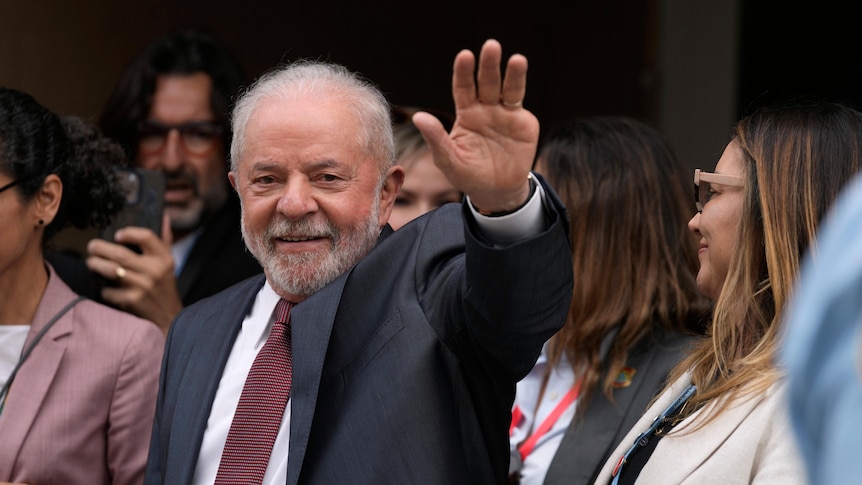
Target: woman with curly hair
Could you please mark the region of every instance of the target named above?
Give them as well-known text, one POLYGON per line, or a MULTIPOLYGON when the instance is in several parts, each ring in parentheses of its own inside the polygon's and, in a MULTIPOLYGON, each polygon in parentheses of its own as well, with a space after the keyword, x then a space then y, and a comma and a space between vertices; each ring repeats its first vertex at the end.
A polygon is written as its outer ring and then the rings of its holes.
POLYGON ((160 360, 164 343, 163 335, 153 323, 79 297, 68 288, 44 259, 44 250, 53 235, 69 224, 80 228, 104 226, 121 206, 124 198, 111 168, 123 151, 102 138, 96 130, 74 117, 62 121, 27 94, 12 89, 0 88, 0 219, 4 224, 0 237, 0 437, 0 482, 92 484, 141 484, 154 411, 160 360))

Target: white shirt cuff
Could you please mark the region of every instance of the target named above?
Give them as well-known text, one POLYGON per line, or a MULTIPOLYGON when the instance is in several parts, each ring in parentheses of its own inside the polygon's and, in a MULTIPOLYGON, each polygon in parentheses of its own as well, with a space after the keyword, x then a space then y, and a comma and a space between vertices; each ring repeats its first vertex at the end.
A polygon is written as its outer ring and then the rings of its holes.
POLYGON ((502 216, 491 217, 480 214, 467 197, 468 205, 482 234, 497 245, 508 245, 540 234, 545 228, 544 203, 546 194, 541 184, 536 181, 537 186, 534 194, 524 206, 515 212, 502 216))

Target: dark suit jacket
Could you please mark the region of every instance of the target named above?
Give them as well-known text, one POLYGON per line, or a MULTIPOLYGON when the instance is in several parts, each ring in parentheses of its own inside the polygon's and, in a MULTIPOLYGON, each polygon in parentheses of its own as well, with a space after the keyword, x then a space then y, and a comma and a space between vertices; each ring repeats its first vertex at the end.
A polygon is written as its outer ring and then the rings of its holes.
MULTIPOLYGON (((563 207, 550 193, 549 228, 542 234, 505 248, 494 248, 477 238, 473 221, 456 203, 442 207, 393 233, 387 226, 375 249, 352 269, 291 310, 293 374, 288 484, 353 484, 370 483, 489 484, 506 482, 509 454, 507 434, 515 383, 531 369, 545 340, 563 325, 572 291, 571 256, 563 207)), ((212 402, 239 328, 264 280, 257 276, 190 307, 178 316, 168 336, 145 484, 187 484, 192 479, 212 402)))
POLYGON ((177 280, 177 286, 185 307, 204 298, 215 294, 242 280, 262 272, 260 265, 247 249, 242 239, 240 227, 240 207, 236 195, 231 193, 225 206, 209 221, 204 225, 204 229, 192 248, 177 280))
POLYGON ((635 370, 630 386, 614 389, 612 402, 601 390, 594 393, 584 416, 579 420, 573 420, 566 432, 550 465, 544 481, 545 485, 559 485, 593 484, 601 469, 610 454, 641 417, 651 401, 664 386, 671 368, 681 360, 689 349, 695 337, 659 329, 637 342, 625 365, 635 370))
MULTIPOLYGON (((204 229, 192 248, 177 280, 178 289, 183 305, 187 306, 228 287, 251 276, 262 272, 260 265, 246 249, 241 235, 239 202, 234 193, 230 195, 226 204, 204 225, 204 229)), ((108 304, 101 299, 102 280, 88 269, 81 255, 69 253, 53 253, 45 257, 54 266, 57 273, 75 292, 95 301, 108 304)))

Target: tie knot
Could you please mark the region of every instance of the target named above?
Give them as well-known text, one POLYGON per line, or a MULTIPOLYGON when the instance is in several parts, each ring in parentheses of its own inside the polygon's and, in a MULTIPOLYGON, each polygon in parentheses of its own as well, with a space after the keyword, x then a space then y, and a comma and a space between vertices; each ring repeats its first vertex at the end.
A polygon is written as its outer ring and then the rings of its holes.
POLYGON ((290 311, 293 305, 293 303, 281 298, 277 304, 275 311, 275 322, 280 323, 286 323, 289 321, 290 311))

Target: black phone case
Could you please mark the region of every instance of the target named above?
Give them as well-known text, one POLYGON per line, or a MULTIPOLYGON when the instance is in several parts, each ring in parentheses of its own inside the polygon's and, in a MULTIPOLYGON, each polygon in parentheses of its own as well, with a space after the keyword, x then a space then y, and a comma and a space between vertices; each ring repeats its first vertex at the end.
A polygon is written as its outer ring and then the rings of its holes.
POLYGON ((113 218, 111 224, 102 231, 101 237, 112 242, 114 234, 119 229, 130 226, 145 227, 160 235, 161 231, 164 193, 166 185, 164 174, 160 171, 137 168, 124 168, 119 171, 120 182, 126 191, 126 200, 124 208, 113 218))

